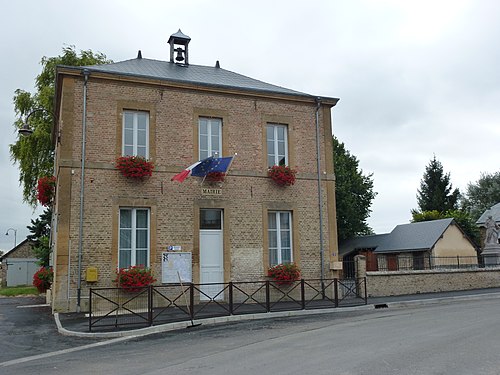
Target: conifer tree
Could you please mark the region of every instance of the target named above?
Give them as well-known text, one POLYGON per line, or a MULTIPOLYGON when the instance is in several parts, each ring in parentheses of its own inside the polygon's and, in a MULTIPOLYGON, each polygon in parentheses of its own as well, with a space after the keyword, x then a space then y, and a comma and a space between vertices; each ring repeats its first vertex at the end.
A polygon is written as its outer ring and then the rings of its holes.
POLYGON ((50 258, 50 247, 49 240, 51 224, 52 212, 50 208, 46 208, 40 216, 35 220, 31 219, 31 226, 26 226, 31 233, 31 234, 27 236, 27 239, 32 242, 32 249, 35 255, 38 259, 39 266, 48 266, 50 258))
POLYGON ((425 172, 421 181, 417 196, 417 200, 420 212, 431 211, 437 211, 441 213, 451 210, 457 209, 460 193, 458 189, 453 189, 450 179, 450 173, 444 173, 442 164, 434 157, 426 167, 425 172))

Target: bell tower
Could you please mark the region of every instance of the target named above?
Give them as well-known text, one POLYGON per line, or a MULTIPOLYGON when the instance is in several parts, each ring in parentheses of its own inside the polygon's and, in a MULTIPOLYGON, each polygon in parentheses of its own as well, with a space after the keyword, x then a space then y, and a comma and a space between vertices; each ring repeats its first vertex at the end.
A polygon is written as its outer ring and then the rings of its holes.
POLYGON ((188 54, 188 45, 191 39, 190 37, 182 33, 180 29, 178 31, 170 36, 168 42, 170 45, 170 62, 176 63, 184 65, 189 65, 188 54), (174 58, 174 51, 176 54, 174 58))

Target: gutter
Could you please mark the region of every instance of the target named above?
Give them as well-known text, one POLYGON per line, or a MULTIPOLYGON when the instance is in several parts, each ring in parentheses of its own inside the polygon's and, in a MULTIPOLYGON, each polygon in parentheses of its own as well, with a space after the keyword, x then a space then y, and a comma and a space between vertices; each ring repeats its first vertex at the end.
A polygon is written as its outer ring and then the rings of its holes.
POLYGON ((87 104, 87 84, 90 73, 88 69, 84 69, 83 72, 84 79, 83 94, 83 103, 82 126, 82 139, 81 162, 81 175, 80 198, 79 238, 78 245, 78 268, 77 291, 77 312, 81 312, 81 284, 82 262, 83 238, 83 225, 84 203, 84 188, 85 166, 86 144, 86 126, 87 104))

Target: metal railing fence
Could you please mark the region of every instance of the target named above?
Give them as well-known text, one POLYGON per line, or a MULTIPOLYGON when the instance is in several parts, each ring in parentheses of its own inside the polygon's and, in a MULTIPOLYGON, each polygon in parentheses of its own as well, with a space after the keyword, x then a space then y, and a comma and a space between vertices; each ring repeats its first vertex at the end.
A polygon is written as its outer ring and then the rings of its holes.
POLYGON ((431 256, 426 254, 418 255, 384 255, 386 254, 377 256, 377 262, 376 269, 379 271, 407 271, 430 270, 471 269, 483 268, 486 266, 496 266, 500 265, 496 257, 478 256, 440 256, 431 256))
POLYGON ((341 280, 337 279, 301 279, 284 285, 274 281, 234 282, 215 284, 173 284, 135 288, 131 290, 120 288, 91 288, 89 298, 89 330, 111 330, 127 327, 139 327, 198 319, 233 315, 343 307, 367 304, 366 278, 341 280))

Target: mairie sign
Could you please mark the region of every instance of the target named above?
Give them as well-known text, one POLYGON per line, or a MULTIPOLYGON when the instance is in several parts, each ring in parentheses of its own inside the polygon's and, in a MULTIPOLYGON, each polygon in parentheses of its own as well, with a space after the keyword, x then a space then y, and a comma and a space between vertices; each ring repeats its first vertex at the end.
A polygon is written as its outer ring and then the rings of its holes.
POLYGON ((201 193, 202 191, 202 195, 222 195, 222 189, 218 188, 202 188, 201 193))

